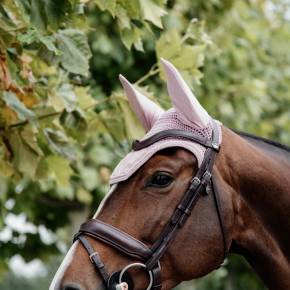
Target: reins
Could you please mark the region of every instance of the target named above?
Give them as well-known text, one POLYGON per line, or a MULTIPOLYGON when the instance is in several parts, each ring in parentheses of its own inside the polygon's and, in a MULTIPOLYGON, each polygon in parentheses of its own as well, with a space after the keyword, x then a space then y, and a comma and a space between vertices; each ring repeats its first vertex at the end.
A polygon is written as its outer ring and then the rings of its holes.
POLYGON ((177 206, 174 213, 158 237, 150 248, 134 238, 112 226, 95 219, 91 219, 81 225, 79 232, 75 235, 74 240, 80 239, 90 256, 90 259, 100 273, 109 290, 122 290, 121 280, 123 275, 127 269, 133 266, 142 266, 149 272, 150 278, 150 284, 147 289, 161 290, 162 286, 161 281, 161 269, 159 261, 162 256, 171 243, 178 232, 184 226, 192 211, 197 201, 204 191, 208 194, 213 194, 222 231, 224 246, 224 254, 223 259, 218 268, 223 265, 228 253, 228 247, 226 230, 220 204, 219 197, 215 180, 213 173, 213 167, 216 156, 220 149, 219 141, 219 133, 216 123, 211 119, 213 127, 212 136, 212 140, 209 140, 193 132, 173 129, 163 131, 141 142, 135 140, 131 146, 134 151, 140 150, 160 140, 170 137, 179 137, 189 139, 198 143, 208 148, 202 163, 196 174, 191 181, 190 184, 181 201, 177 206), (93 238, 101 241, 121 251, 129 256, 142 260, 145 264, 137 263, 129 265, 120 273, 120 271, 114 273, 109 277, 103 264, 97 252, 95 252, 85 236, 89 236, 93 238), (112 283, 114 275, 118 275, 117 279, 118 283, 112 283))

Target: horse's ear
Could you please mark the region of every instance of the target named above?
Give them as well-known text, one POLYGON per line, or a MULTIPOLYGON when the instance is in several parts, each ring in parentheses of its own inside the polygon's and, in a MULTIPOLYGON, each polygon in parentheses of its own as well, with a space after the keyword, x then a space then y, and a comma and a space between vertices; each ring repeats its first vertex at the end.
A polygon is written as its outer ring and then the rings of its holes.
POLYGON ((131 106, 137 117, 141 123, 146 132, 150 131, 150 130, 155 123, 164 112, 165 111, 156 104, 140 93, 121 75, 119 75, 119 78, 125 90, 128 99, 131 106))
POLYGON ((207 125, 209 121, 209 116, 205 109, 202 107, 189 88, 181 76, 176 68, 169 62, 161 58, 162 63, 166 74, 167 80, 167 86, 170 97, 173 105, 177 113, 178 118, 183 124, 200 129, 204 129, 207 125))

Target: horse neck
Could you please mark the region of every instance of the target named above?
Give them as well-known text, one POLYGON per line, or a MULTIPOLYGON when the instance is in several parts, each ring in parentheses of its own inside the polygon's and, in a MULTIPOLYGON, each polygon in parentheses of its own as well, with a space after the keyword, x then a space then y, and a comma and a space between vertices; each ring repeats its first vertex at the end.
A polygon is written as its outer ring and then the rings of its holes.
POLYGON ((224 169, 222 171, 223 178, 232 190, 231 194, 232 204, 232 244, 229 252, 243 255, 255 270, 269 289, 290 289, 290 283, 289 279, 290 269, 290 250, 289 243, 290 221, 289 215, 290 209, 290 181, 288 173, 290 172, 290 153, 283 149, 280 149, 272 145, 262 144, 263 141, 245 139, 226 128, 223 128, 223 153, 220 160, 224 169))

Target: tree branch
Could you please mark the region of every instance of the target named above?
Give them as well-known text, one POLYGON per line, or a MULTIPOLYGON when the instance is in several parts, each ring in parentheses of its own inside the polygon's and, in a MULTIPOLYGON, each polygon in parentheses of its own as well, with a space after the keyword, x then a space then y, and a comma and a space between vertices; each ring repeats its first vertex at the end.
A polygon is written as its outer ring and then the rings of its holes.
POLYGON ((156 63, 151 67, 150 71, 136 82, 133 84, 138 85, 148 78, 160 72, 160 68, 156 69, 154 68, 156 68, 158 64, 156 63))
MULTIPOLYGON (((115 97, 115 93, 112 93, 110 96, 98 102, 87 107, 83 109, 82 110, 82 111, 86 111, 101 104, 106 102, 111 99, 115 97)), ((29 121, 28 120, 15 124, 11 125, 7 127, 3 126, 0 127, 0 130, 10 129, 16 127, 25 125, 29 123, 29 121)), ((55 116, 60 114, 64 111, 59 111, 61 112, 56 112, 40 116, 37 119, 39 120, 55 116)))

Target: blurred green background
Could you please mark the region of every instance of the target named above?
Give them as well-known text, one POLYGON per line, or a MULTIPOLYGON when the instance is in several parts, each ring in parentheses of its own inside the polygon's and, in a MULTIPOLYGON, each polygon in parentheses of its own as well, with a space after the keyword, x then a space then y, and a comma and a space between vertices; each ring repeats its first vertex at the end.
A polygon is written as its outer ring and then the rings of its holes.
MULTIPOLYGON (((38 94, 37 104, 53 104, 53 110, 45 113, 58 112, 52 90, 57 86, 56 95, 66 104, 72 104, 71 98, 77 97, 81 109, 91 106, 90 110, 84 109, 85 115, 73 115, 66 106, 59 118, 42 121, 37 137, 38 144, 45 156, 63 156, 65 164, 59 172, 43 157, 37 159, 37 167, 32 174, 15 161, 7 158, 7 141, 14 149, 10 136, 2 135, 2 152, 0 182, 0 200, 1 206, 0 227, 0 289, 47 289, 71 242, 81 223, 92 216, 109 188, 108 181, 111 173, 122 157, 130 151, 131 139, 143 137, 144 132, 134 118, 126 100, 118 78, 120 73, 137 86, 141 92, 166 109, 171 107, 163 71, 159 66, 159 56, 172 62, 178 69, 200 102, 213 118, 220 120, 225 126, 290 144, 290 89, 290 1, 284 0, 271 1, 207 0, 141 1, 155 4, 151 10, 146 6, 139 15, 130 5, 138 1, 74 1, 60 1, 63 10, 68 9, 65 2, 70 2, 72 9, 68 13, 72 18, 59 21, 55 28, 49 20, 52 16, 47 12, 48 23, 52 28, 37 26, 23 3, 33 5, 28 1, 1 1, 0 33, 4 31, 3 16, 10 8, 13 13, 20 7, 26 27, 18 28, 13 42, 3 38, 0 48, 17 64, 17 55, 12 57, 21 41, 22 54, 26 54, 33 58, 31 66, 35 78, 34 89, 38 94), (73 61, 65 57, 64 37, 68 37, 67 28, 85 32, 90 46, 83 55, 72 54, 73 61), (60 93, 59 83, 69 84, 73 91, 68 98, 60 93), (78 62, 84 56, 90 66, 78 68, 78 62), (43 40, 40 35, 53 38, 54 48, 47 44, 49 38, 43 40), (10 174, 7 166, 12 164, 14 172, 10 174), (42 31, 31 41, 34 31, 42 31), (77 118, 77 125, 72 124, 70 118, 77 118), (84 137, 80 134, 84 128, 88 131, 84 137), (115 3, 114 8, 105 5, 115 3), (58 56, 57 48, 63 55, 58 56), (45 71, 40 71, 45 63, 45 71), (74 131, 81 135, 76 137, 74 131)), ((205 277, 194 281, 182 283, 177 289, 220 290, 267 289, 242 257, 229 255, 225 266, 205 277)), ((16 124, 7 117, 5 100, 1 113, 3 126, 16 124)), ((39 107, 29 107, 38 116, 39 107)), ((10 71, 14 68, 7 60, 10 71)), ((78 41, 76 47, 85 46, 78 41)), ((7 98, 2 87, 3 99, 7 98)))

